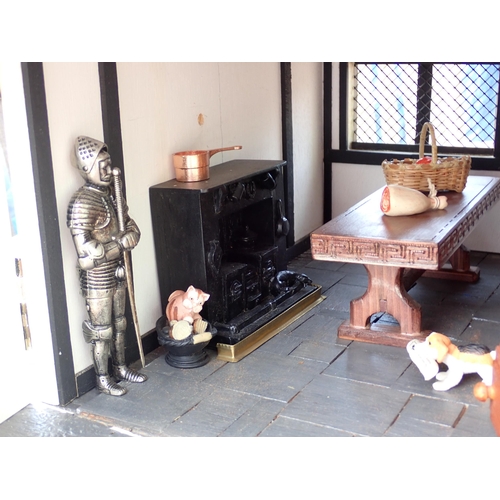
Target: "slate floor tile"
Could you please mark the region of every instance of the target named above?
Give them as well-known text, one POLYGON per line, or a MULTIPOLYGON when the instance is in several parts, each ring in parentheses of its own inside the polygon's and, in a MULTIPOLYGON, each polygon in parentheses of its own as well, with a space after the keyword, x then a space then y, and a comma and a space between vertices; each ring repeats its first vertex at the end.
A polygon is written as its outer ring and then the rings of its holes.
POLYGON ((280 332, 278 335, 272 338, 259 347, 260 350, 267 352, 275 356, 287 356, 303 342, 303 339, 300 337, 291 333, 280 332))
POLYGON ((237 419, 249 408, 250 408, 263 398, 249 394, 231 390, 223 389, 215 387, 208 398, 201 401, 196 407, 196 409, 210 413, 216 416, 226 416, 233 421, 237 419))
POLYGON ((409 398, 409 394, 383 387, 324 375, 320 375, 304 388, 282 412, 280 416, 331 427, 350 433, 369 436, 382 436, 406 403, 409 398))
POLYGON ((296 272, 302 273, 307 275, 312 281, 316 285, 321 286, 323 291, 327 290, 343 278, 345 274, 340 272, 314 268, 308 267, 294 270, 296 272))
POLYGON ((339 270, 346 273, 352 274, 367 275, 367 271, 364 265, 356 263, 343 263, 343 264, 339 270))
POLYGON ((237 363, 228 363, 207 378, 206 382, 222 388, 238 391, 284 402, 288 402, 292 398, 324 368, 325 364, 292 357, 278 357, 258 348, 251 356, 247 356, 237 363))
POLYGON ((492 292, 497 291, 500 285, 500 269, 497 269, 496 273, 480 273, 480 279, 475 283, 470 285, 470 289, 471 293, 475 293, 483 295, 490 295, 492 292))
POLYGON ((391 426, 384 435, 391 437, 410 437, 414 436, 429 437, 447 437, 453 435, 454 427, 466 410, 467 406, 460 403, 419 396, 416 395, 411 398, 405 406, 395 422, 391 426))
POLYGON ((326 297, 325 301, 321 303, 321 309, 332 309, 346 311, 350 311, 350 304, 351 300, 361 297, 366 292, 366 287, 342 284, 343 283, 338 283, 331 288, 325 291, 324 294, 326 297))
POLYGON ((333 332, 335 339, 337 343, 343 344, 345 342, 343 340, 338 338, 338 326, 342 324, 345 321, 349 319, 349 311, 330 309, 332 308, 322 308, 320 303, 318 307, 316 315, 321 316, 328 318, 331 324, 329 329, 327 330, 333 332))
POLYGON ((309 437, 313 438, 318 437, 352 437, 356 435, 353 433, 344 431, 327 426, 280 416, 275 420, 259 435, 262 437, 289 437, 293 438, 298 437, 309 437))
POLYGON ((307 275, 315 285, 321 286, 326 291, 346 275, 344 273, 340 273, 336 270, 338 266, 321 266, 319 267, 309 266, 310 261, 302 261, 295 264, 289 264, 287 269, 294 272, 307 275))
POLYGON ((480 266, 481 274, 486 275, 493 275, 500 276, 500 254, 489 253, 485 255, 483 259, 477 264, 472 264, 480 266))
POLYGON ((343 323, 344 319, 320 311, 301 324, 290 333, 291 336, 315 342, 321 342, 334 344, 339 342, 337 335, 338 327, 343 323))
POLYGON ((169 376, 173 376, 188 380, 193 383, 198 382, 203 380, 226 363, 226 362, 218 359, 216 350, 207 348, 206 351, 210 359, 206 365, 199 367, 186 369, 173 367, 166 362, 165 357, 166 353, 165 348, 161 347, 157 349, 158 357, 148 365, 146 371, 141 369, 144 373, 153 372, 169 376))
POLYGON ((215 388, 211 394, 190 410, 182 415, 164 430, 168 435, 175 436, 194 436, 215 437, 220 435, 236 421, 246 412, 257 404, 260 398, 252 395, 231 390, 215 388))
POLYGON ((366 290, 368 285, 368 277, 367 273, 359 274, 350 273, 345 275, 345 277, 340 280, 338 284, 347 285, 351 285, 361 287, 362 290, 366 290))
POLYGON ((474 313, 473 318, 488 321, 495 322, 500 331, 500 304, 495 304, 490 302, 490 303, 485 304, 474 313))
POLYGON ((198 404, 203 399, 210 396, 213 389, 209 386, 172 376, 167 376, 145 369, 144 372, 148 374, 149 378, 144 384, 131 384, 128 393, 120 397, 111 397, 102 393, 81 407, 80 412, 109 420, 114 420, 130 430, 140 430, 146 433, 159 433, 172 422, 198 404))
POLYGON ((317 269, 329 271, 338 271, 341 266, 342 268, 343 262, 326 261, 313 259, 305 266, 307 270, 308 269, 317 269))
POLYGON ((249 408, 236 420, 219 435, 223 437, 256 437, 261 435, 278 416, 284 407, 284 403, 278 401, 262 398, 258 398, 258 400, 253 406, 249 408))
POLYGON ((496 433, 490 419, 490 402, 485 402, 475 406, 469 406, 464 414, 456 426, 452 433, 452 437, 497 437, 496 433))
POLYGON ((329 363, 342 351, 343 347, 338 341, 336 334, 332 329, 332 322, 340 324, 342 320, 334 319, 336 318, 325 319, 328 329, 326 332, 315 328, 317 324, 317 318, 311 317, 306 319, 292 330, 280 332, 280 333, 259 347, 260 350, 281 356, 293 356, 329 363))
POLYGON ((175 421, 163 429, 163 435, 171 437, 216 437, 220 434, 231 424, 232 420, 226 416, 215 415, 208 412, 195 408, 188 413, 181 416, 175 421))
POLYGON ((423 305, 430 304, 439 304, 449 295, 445 292, 435 290, 427 286, 422 286, 418 281, 408 292, 411 297, 416 300, 419 304, 423 305))
MULTIPOLYGON (((476 308, 481 306, 495 290, 498 285, 496 278, 494 284, 488 284, 484 278, 476 283, 467 283, 463 288, 457 286, 457 288, 453 290, 445 292, 438 292, 440 293, 444 293, 444 297, 442 301, 446 306, 450 305, 455 306, 465 306, 469 308, 476 308)), ((431 292, 432 288, 427 288, 427 292, 431 292)))
POLYGON ((492 350, 496 350, 496 346, 500 345, 500 324, 496 322, 482 320, 474 318, 467 329, 462 334, 458 339, 460 344, 463 345, 470 343, 477 343, 486 345, 492 350))
POLYGON ((422 322, 421 326, 423 331, 427 330, 440 332, 451 337, 459 337, 463 331, 467 328, 471 320, 473 312, 470 308, 464 307, 458 307, 452 304, 446 304, 442 302, 438 304, 426 304, 422 311, 422 322))
POLYGON ((475 266, 480 265, 488 254, 487 252, 477 251, 478 250, 474 250, 470 251, 470 261, 471 265, 475 266))
POLYGON ((454 429, 448 426, 438 424, 409 417, 408 417, 403 414, 384 434, 385 437, 450 437, 453 433, 454 429))
POLYGON ((459 293, 468 290, 470 286, 474 286, 478 283, 472 285, 466 282, 443 279, 430 278, 425 276, 421 276, 417 281, 417 285, 434 291, 448 294, 451 293, 459 293))
POLYGON ((466 405, 460 403, 415 395, 410 399, 408 403, 404 408, 400 417, 412 418, 427 422, 432 422, 441 425, 452 427, 459 419, 462 413, 466 410, 466 405))
MULTIPOLYGON (((476 318, 495 322, 500 323, 500 290, 496 290, 478 309, 473 316, 476 318)), ((499 329, 500 331, 500 324, 499 329)))
POLYGON ((322 374, 326 375, 338 377, 389 387, 393 385, 410 365, 411 361, 405 349, 395 347, 391 347, 359 342, 352 342, 344 351, 322 374))
POLYGON ((304 359, 312 360, 329 364, 344 352, 346 346, 342 346, 335 344, 319 342, 304 341, 293 350, 290 354, 290 356, 304 359))

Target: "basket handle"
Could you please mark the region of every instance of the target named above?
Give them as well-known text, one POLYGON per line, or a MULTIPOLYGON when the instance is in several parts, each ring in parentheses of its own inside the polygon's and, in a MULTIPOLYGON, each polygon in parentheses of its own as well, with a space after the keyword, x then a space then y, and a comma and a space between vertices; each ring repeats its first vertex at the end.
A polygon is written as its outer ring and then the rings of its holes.
POLYGON ((429 132, 431 137, 432 153, 432 162, 437 164, 437 147, 436 143, 434 127, 430 122, 427 122, 423 125, 420 136, 419 154, 419 158, 424 158, 424 153, 425 141, 427 134, 427 129, 429 132))

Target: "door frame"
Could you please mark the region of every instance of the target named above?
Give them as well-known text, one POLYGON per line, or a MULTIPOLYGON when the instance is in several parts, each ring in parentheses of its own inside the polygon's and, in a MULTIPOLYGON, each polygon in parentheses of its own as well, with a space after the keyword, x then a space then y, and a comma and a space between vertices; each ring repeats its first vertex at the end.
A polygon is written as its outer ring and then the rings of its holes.
POLYGON ((53 358, 57 385, 57 391, 60 405, 66 405, 78 396, 75 375, 72 350, 69 332, 68 311, 66 297, 61 243, 52 160, 43 69, 43 62, 23 62, 21 66, 23 80, 35 191, 36 204, 42 251, 42 258, 45 276, 45 285, 51 334, 53 358))

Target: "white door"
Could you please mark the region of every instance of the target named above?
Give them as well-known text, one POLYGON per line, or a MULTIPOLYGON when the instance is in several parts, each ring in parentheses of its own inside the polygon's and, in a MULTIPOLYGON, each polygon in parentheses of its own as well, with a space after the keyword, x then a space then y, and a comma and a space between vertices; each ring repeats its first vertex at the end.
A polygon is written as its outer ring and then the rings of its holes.
POLYGON ((33 171, 21 64, 17 62, 0 62, 0 304, 0 347, 2 355, 2 368, 0 378, 0 423, 29 403, 41 401, 51 404, 59 404, 45 282, 33 171), (31 336, 31 348, 26 345, 20 309, 25 297, 31 336), (16 271, 16 258, 21 259, 23 273, 24 293, 21 293, 20 280, 16 271))
POLYGON ((2 355, 2 374, 0 378, 0 423, 30 403, 31 397, 29 379, 30 360, 29 335, 25 336, 21 314, 21 303, 23 303, 21 283, 17 270, 21 271, 22 259, 16 268, 16 258, 21 258, 17 244, 18 239, 16 226, 15 209, 10 188, 10 175, 3 147, 0 142, 0 170, 2 177, 0 188, 0 219, 1 249, 0 253, 1 301, 0 331, 2 355))

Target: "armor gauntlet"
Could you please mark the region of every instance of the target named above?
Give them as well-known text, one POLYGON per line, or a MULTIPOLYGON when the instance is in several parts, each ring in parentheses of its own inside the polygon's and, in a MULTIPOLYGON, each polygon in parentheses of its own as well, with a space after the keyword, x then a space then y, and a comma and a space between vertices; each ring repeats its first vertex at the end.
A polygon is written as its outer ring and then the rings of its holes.
POLYGON ((132 250, 138 243, 140 239, 141 234, 139 229, 134 220, 129 219, 127 223, 126 230, 119 240, 122 250, 132 250))
POLYGON ((118 240, 115 240, 108 243, 102 243, 91 239, 87 240, 85 234, 77 234, 73 236, 74 243, 77 250, 79 267, 83 270, 90 270, 95 268, 106 262, 117 259, 121 257, 123 248, 118 240))

